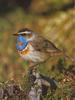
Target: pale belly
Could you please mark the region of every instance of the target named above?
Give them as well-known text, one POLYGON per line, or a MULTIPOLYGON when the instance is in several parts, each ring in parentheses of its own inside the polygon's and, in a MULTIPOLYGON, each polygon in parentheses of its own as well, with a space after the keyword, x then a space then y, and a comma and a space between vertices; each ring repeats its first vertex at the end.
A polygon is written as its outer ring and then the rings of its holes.
POLYGON ((48 57, 49 56, 45 54, 37 51, 32 51, 28 54, 24 54, 26 55, 20 54, 20 55, 22 58, 28 61, 38 62, 42 62, 46 60, 48 57))
POLYGON ((23 51, 19 52, 20 56, 27 61, 31 61, 36 63, 45 61, 49 56, 49 55, 43 52, 37 51, 35 51, 33 47, 29 44, 28 45, 23 51))

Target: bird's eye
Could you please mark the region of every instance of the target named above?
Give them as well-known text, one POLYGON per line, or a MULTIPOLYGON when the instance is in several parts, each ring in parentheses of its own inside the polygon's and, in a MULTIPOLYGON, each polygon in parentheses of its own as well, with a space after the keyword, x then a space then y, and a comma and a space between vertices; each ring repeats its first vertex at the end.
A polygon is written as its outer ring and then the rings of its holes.
POLYGON ((27 39, 32 37, 32 34, 24 34, 23 37, 24 35, 26 39, 27 37, 27 39))

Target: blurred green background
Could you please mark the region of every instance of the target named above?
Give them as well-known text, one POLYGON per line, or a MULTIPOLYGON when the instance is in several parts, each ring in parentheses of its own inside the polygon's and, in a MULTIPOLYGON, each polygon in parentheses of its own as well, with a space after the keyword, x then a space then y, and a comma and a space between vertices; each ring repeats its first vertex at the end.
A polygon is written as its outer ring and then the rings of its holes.
MULTIPOLYGON (((23 80, 23 76, 27 73, 28 67, 28 63, 21 59, 17 52, 15 45, 16 44, 16 40, 13 36, 12 34, 17 32, 19 29, 24 28, 26 27, 31 29, 54 43, 59 49, 64 50, 65 50, 66 54, 73 58, 75 57, 75 19, 75 13, 74 4, 73 0, 0 0, 0 80, 1 82, 13 79, 17 81, 18 82, 23 83, 22 78, 23 80)), ((43 74, 50 75, 49 71, 50 71, 52 66, 57 63, 58 57, 54 58, 51 58, 46 64, 40 65, 40 67, 39 69, 43 74)), ((75 62, 66 61, 69 63, 75 64, 75 62)), ((51 74, 55 76, 56 77, 54 74, 54 73, 51 74)))

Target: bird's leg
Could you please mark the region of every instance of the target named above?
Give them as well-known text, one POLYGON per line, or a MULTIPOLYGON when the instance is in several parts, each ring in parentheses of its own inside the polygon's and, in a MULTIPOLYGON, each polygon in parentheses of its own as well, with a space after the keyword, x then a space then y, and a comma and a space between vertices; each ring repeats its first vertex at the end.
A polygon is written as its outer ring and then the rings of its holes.
POLYGON ((28 74, 29 78, 29 82, 33 85, 33 84, 34 77, 33 72, 34 74, 37 68, 37 64, 34 63, 30 61, 29 64, 28 74))
POLYGON ((32 69, 38 65, 38 63, 34 63, 31 61, 29 61, 29 68, 32 69))
POLYGON ((32 71, 36 69, 38 64, 37 63, 33 63, 31 60, 29 63, 29 72, 34 72, 32 71))

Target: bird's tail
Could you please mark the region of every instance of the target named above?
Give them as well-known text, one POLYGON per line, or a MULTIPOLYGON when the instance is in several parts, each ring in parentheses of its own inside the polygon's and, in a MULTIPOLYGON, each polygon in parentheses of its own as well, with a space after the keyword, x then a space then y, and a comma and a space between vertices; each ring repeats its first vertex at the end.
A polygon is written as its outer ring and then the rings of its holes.
POLYGON ((64 55, 63 51, 60 50, 51 52, 50 53, 51 58, 53 56, 63 56, 64 55))
POLYGON ((71 57, 68 55, 67 55, 65 50, 56 50, 58 51, 51 52, 50 55, 52 57, 56 57, 54 56, 59 57, 63 56, 66 60, 69 60, 73 62, 74 60, 75 62, 75 59, 71 59, 73 58, 71 57))

